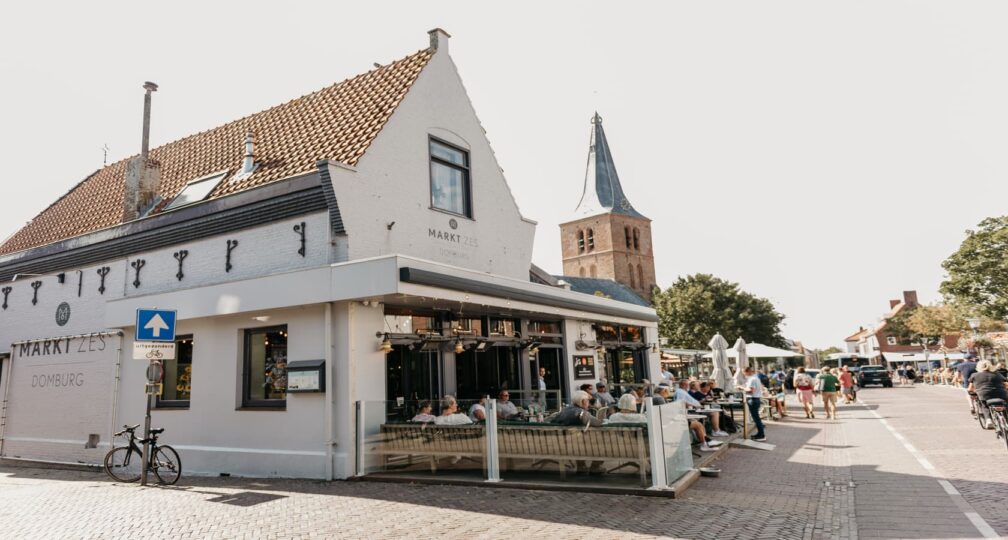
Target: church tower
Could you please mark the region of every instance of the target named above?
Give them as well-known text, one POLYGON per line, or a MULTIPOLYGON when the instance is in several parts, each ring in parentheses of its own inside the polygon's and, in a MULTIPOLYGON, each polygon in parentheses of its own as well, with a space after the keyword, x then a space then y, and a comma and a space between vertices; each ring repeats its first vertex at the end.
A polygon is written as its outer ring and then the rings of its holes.
POLYGON ((651 220, 635 210, 624 194, 599 116, 597 111, 591 121, 592 126, 584 187, 580 201, 572 219, 560 225, 564 274, 573 277, 589 277, 611 279, 629 287, 650 302, 652 288, 657 284, 652 247, 651 220))

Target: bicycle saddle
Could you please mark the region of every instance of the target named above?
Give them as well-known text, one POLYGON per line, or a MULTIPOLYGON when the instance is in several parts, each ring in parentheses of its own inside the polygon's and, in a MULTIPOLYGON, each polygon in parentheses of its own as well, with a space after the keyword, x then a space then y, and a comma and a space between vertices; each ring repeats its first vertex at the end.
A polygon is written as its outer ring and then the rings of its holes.
POLYGON ((162 428, 157 428, 155 429, 151 429, 150 432, 152 435, 156 435, 162 433, 166 429, 162 428))
POLYGON ((992 398, 994 399, 989 399, 985 401, 986 405, 991 406, 1003 406, 1006 404, 1005 400, 998 398, 992 398))

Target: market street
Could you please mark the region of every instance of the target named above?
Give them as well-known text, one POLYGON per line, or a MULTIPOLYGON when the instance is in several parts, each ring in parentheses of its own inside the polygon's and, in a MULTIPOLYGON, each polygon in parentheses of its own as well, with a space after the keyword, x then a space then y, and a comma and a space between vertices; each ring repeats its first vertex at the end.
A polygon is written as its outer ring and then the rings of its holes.
POLYGON ((550 538, 617 537, 745 538, 978 538, 992 526, 999 535, 1008 534, 1008 473, 1002 465, 1008 457, 1003 444, 971 420, 960 389, 921 386, 863 390, 859 395, 867 406, 841 406, 839 421, 790 419, 768 424, 769 441, 778 445, 773 452, 733 449, 720 462, 721 478, 701 479, 680 499, 376 483, 184 477, 176 488, 142 488, 111 483, 102 473, 30 468, 8 464, 0 468, 0 528, 6 538, 190 537, 194 538, 407 537, 493 538, 537 535, 550 538), (875 415, 876 411, 898 436, 875 415))

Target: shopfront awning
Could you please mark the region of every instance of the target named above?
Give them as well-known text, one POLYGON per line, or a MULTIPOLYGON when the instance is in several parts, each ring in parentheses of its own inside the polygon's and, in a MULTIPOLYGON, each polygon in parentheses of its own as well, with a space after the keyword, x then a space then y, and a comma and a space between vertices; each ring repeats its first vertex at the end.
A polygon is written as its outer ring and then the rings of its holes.
POLYGON ((916 362, 933 361, 939 361, 945 359, 949 361, 960 361, 964 359, 964 353, 959 352, 951 353, 932 352, 928 354, 926 359, 923 352, 914 353, 882 352, 883 356, 886 361, 890 363, 916 362))

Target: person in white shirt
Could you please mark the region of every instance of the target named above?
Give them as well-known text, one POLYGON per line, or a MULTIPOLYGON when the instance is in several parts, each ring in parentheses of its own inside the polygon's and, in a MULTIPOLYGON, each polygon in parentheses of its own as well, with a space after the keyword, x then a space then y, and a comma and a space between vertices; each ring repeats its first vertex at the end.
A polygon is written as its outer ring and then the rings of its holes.
POLYGON ((637 400, 633 393, 627 393, 622 395, 618 403, 619 411, 609 416, 606 423, 646 423, 647 420, 644 414, 636 412, 637 408, 637 400))
POLYGON ((432 413, 432 405, 430 401, 422 401, 419 406, 419 412, 412 418, 411 422, 433 422, 436 418, 432 413))
MULTIPOLYGON (((714 451, 716 449, 708 444, 705 429, 703 424, 696 420, 687 420, 688 428, 694 433, 701 444, 700 450, 704 452, 714 451)), ((669 386, 665 384, 660 384, 657 388, 657 394, 655 398, 655 405, 659 405, 668 402, 672 402, 674 394, 669 386)), ((687 393, 687 397, 691 398, 687 393)), ((721 444, 716 442, 715 444, 721 444)))
POLYGON ((728 433, 720 430, 720 411, 707 409, 705 410, 702 403, 689 394, 688 390, 690 382, 686 378, 679 381, 674 394, 674 401, 683 401, 687 406, 695 409, 699 412, 705 414, 710 418, 713 431, 712 435, 718 437, 724 437, 729 435, 728 433))
POLYGON ((508 419, 518 415, 518 411, 517 406, 512 403, 509 399, 510 395, 508 390, 501 390, 497 402, 497 417, 503 419, 508 419))
POLYGON ((489 397, 487 394, 481 397, 479 402, 475 403, 469 408, 468 413, 469 418, 474 422, 485 421, 486 419, 486 412, 485 405, 489 397))
POLYGON ((442 398, 441 405, 442 406, 441 415, 436 417, 434 421, 435 425, 459 425, 472 424, 472 421, 466 414, 458 413, 458 405, 456 399, 451 395, 447 395, 442 398))
POLYGON ((738 389, 744 391, 747 397, 747 404, 750 414, 757 428, 757 432, 753 438, 756 441, 766 441, 764 426, 759 414, 760 405, 762 394, 762 384, 752 367, 746 367, 743 372, 747 379, 745 386, 737 386, 738 389))
POLYGON ((662 368, 661 375, 663 382, 670 384, 674 381, 674 375, 669 371, 667 367, 663 366, 662 368))

